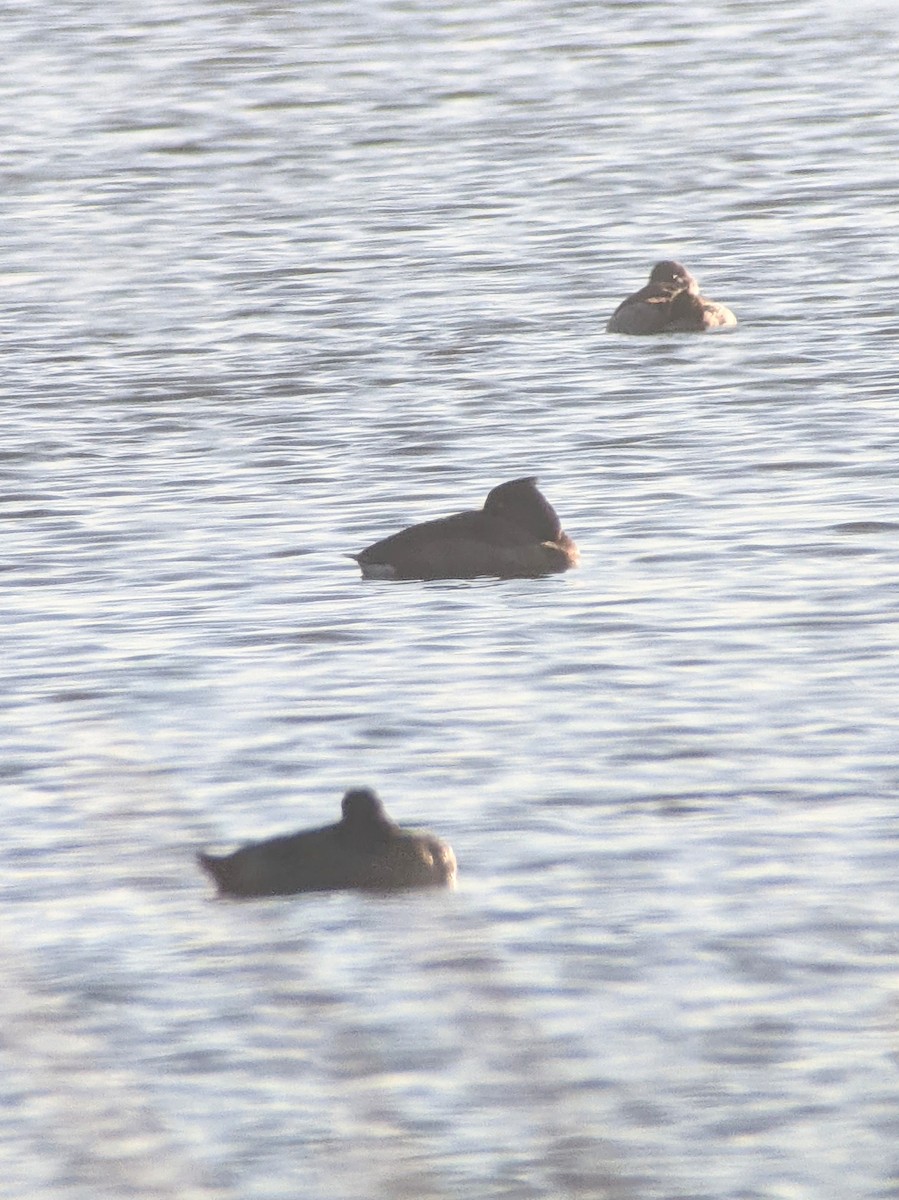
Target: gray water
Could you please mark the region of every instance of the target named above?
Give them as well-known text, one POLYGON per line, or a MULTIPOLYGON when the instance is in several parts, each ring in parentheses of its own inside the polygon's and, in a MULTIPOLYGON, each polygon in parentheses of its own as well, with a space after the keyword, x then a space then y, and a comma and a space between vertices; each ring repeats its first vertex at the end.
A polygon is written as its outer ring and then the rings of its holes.
POLYGON ((398 3, 73 0, 5 6, 2 87, 2 688, 0 734, 6 816, 0 865, 2 1198, 280 1200, 552 1200, 569 1198, 850 1200, 899 1196, 899 731, 896 264, 899 260, 898 11, 892 4, 609 2, 398 3), (386 898, 335 895, 246 904, 216 902, 193 864, 193 851, 334 820, 345 787, 375 785, 395 818, 447 837, 461 862, 457 893, 386 898), (536 582, 365 583, 345 555, 407 523, 478 505, 496 482, 535 473, 583 552, 580 570, 536 582), (604 334, 608 314, 661 257, 679 257, 741 320, 733 334, 631 339, 604 334))

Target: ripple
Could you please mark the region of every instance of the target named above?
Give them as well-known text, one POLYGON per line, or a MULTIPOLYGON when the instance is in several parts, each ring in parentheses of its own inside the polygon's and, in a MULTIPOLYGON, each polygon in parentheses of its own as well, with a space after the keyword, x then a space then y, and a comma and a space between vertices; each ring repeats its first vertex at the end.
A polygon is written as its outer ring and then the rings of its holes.
POLYGON ((16 229, 2 277, 5 682, 0 727, 8 816, 2 859, 4 1173, 9 1194, 365 1198, 821 1195, 874 1196, 895 1173, 896 705, 894 326, 889 310, 897 227, 892 183, 897 25, 884 7, 743 6, 724 19, 650 3, 586 6, 504 1, 485 7, 303 5, 175 8, 83 20, 73 9, 7 13, 6 218, 16 229), (460 855, 457 894, 390 901, 349 895, 245 905, 214 902, 192 860, 198 845, 330 821, 338 795, 356 781, 376 786, 400 821, 436 828, 460 855), (580 569, 551 580, 367 584, 343 555, 404 524, 478 503, 496 481, 536 472, 584 553, 580 569), (624 286, 664 255, 682 258, 742 322, 729 338, 611 339, 602 329, 624 286))

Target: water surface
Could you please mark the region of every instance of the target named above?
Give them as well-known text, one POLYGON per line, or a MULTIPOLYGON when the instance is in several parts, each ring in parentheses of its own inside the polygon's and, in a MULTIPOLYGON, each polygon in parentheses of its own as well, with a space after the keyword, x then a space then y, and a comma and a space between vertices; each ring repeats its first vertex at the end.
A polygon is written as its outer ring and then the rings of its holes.
POLYGON ((376 4, 129 3, 11 7, 5 18, 2 347, 3 679, 0 726, 7 821, 2 846, 3 1196, 362 1200, 596 1197, 849 1200, 899 1194, 897 552, 894 265, 899 253, 894 111, 898 19, 889 5, 608 3, 376 4), (215 903, 191 861, 195 849, 331 821, 345 787, 375 785, 395 818, 445 835, 461 862, 458 893, 381 899, 344 895, 244 904, 215 903), (496 482, 535 473, 584 555, 579 571, 539 581, 378 584, 342 556, 410 522, 477 505, 496 482), (660 257, 680 257, 741 322, 725 336, 628 339, 603 333, 608 315, 660 257))

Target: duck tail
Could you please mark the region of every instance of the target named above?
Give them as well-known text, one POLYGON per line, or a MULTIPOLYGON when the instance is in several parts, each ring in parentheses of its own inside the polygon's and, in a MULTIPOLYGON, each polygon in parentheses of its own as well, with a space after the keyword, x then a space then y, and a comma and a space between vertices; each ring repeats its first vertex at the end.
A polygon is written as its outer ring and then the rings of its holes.
POLYGON ((227 858, 207 854, 199 851, 196 855, 196 859, 200 867, 213 879, 221 895, 229 891, 230 865, 227 858))

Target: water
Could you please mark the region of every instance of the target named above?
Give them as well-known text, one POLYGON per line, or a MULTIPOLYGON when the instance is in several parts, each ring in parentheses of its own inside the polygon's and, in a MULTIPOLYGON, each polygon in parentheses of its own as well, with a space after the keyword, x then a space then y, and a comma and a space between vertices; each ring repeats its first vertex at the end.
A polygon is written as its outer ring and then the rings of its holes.
POLYGON ((891 5, 587 3, 292 4, 122 2, 8 6, 2 86, 3 606, 2 766, 7 816, 0 877, 3 1197, 429 1200, 436 1197, 846 1200, 899 1195, 899 914, 897 555, 894 266, 899 250, 894 108, 899 21, 891 5), (376 785, 395 818, 445 835, 461 861, 456 894, 215 904, 192 862, 193 850, 333 820, 344 788, 376 785), (579 571, 540 581, 377 585, 342 556, 409 522, 478 504, 497 481, 535 472, 583 552, 579 571), (606 317, 660 257, 679 256, 742 321, 731 335, 642 341, 605 335, 606 317))

